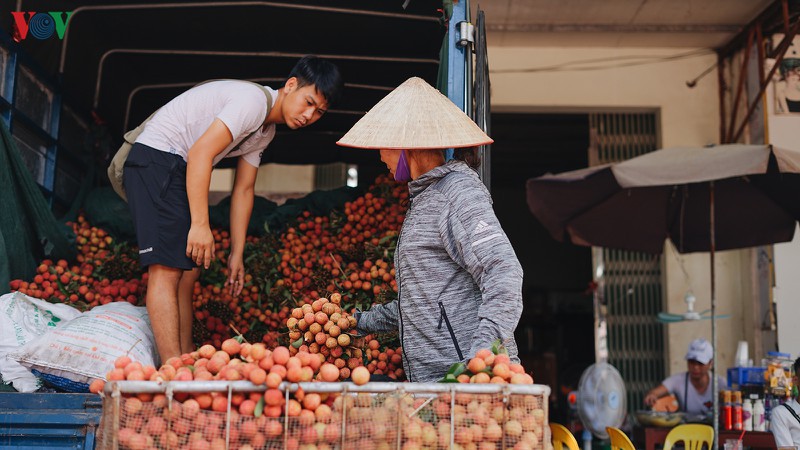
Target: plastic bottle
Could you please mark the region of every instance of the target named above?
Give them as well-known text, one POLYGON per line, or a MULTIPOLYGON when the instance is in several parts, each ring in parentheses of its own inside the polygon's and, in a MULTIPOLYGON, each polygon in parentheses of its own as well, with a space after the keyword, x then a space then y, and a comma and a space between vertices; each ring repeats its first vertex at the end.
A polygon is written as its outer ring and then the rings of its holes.
POLYGON ((742 413, 743 427, 744 431, 753 431, 753 402, 749 399, 744 399, 742 406, 742 413))
POLYGON ((764 405, 762 399, 756 399, 753 408, 753 431, 766 431, 765 414, 764 405))
MULTIPOLYGON (((781 405, 780 399, 767 391, 763 398, 765 426, 765 430, 770 430, 770 419, 772 410, 777 407, 781 405)), ((756 425, 754 421, 754 430, 756 425)))
POLYGON ((731 402, 731 391, 726 390, 722 392, 723 396, 723 399, 721 407, 721 425, 724 430, 731 430, 733 423, 733 410, 731 402))
POLYGON ((732 429, 740 431, 743 429, 743 411, 741 391, 733 391, 732 414, 732 429))

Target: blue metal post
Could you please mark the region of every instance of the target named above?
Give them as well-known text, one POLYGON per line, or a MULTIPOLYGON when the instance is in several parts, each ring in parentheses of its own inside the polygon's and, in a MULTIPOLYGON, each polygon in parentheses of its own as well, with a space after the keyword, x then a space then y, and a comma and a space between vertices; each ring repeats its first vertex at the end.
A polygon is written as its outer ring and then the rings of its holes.
MULTIPOLYGON (((468 20, 469 10, 469 4, 468 0, 458 0, 453 2, 453 13, 449 20, 448 31, 448 69, 447 92, 448 98, 461 109, 470 115, 468 110, 465 105, 470 104, 466 100, 465 95, 466 81, 467 74, 465 69, 466 65, 465 62, 467 57, 472 57, 468 52, 470 46, 462 47, 457 45, 459 37, 458 25, 460 22, 468 20)), ((446 159, 449 160, 453 158, 453 149, 446 150, 446 159)))
POLYGON ((17 68, 17 62, 18 60, 16 51, 9 48, 5 48, 8 52, 8 58, 6 62, 4 77, 4 92, 1 93, 4 99, 8 102, 9 106, 8 109, 3 112, 3 118, 7 127, 11 132, 12 126, 12 120, 14 105, 14 97, 17 68))
POLYGON ((61 93, 54 89, 53 92, 53 99, 50 106, 50 112, 51 120, 49 126, 48 134, 54 139, 52 145, 48 146, 45 165, 44 182, 44 188, 50 192, 48 199, 51 209, 54 203, 55 191, 55 184, 58 148, 59 142, 58 142, 60 119, 62 103, 62 98, 61 93))

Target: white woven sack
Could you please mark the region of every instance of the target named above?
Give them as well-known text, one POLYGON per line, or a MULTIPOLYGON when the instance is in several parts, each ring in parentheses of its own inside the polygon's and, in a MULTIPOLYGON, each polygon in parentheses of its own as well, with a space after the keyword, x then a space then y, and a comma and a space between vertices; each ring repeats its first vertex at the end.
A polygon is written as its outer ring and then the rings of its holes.
POLYGON ((34 339, 80 315, 80 311, 66 304, 53 304, 46 301, 28 296, 19 292, 15 292, 0 296, 0 374, 5 383, 11 383, 18 392, 33 392, 41 387, 42 382, 27 369, 14 360, 6 357, 10 354, 34 339))
POLYGON ((95 378, 104 379, 106 375, 113 367, 114 362, 119 356, 128 355, 133 361, 138 361, 144 365, 156 365, 156 348, 146 308, 134 306, 126 302, 115 302, 93 308, 56 329, 50 331, 25 345, 22 349, 10 355, 34 373, 54 385, 71 392, 87 392, 89 383, 95 378))

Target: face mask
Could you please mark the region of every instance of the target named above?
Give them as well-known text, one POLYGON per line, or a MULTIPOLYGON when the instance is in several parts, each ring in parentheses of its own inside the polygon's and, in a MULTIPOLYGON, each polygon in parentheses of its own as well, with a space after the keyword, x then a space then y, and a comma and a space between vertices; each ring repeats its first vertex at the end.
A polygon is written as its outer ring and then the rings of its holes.
POLYGON ((411 177, 405 150, 401 150, 401 154, 396 168, 394 177, 395 181, 401 182, 410 181, 411 177))

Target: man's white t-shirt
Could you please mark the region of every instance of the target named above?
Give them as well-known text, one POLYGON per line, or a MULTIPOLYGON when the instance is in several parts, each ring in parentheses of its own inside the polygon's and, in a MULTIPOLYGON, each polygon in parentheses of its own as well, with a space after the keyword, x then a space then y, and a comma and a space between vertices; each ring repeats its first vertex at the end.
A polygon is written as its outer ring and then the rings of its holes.
MULTIPOLYGON (((800 423, 785 406, 781 405, 772 409, 770 413, 770 430, 774 437, 777 448, 778 447, 800 446, 800 423)), ((791 399, 785 403, 794 410, 796 414, 800 415, 800 405, 795 399, 791 399)))
MULTIPOLYGON (((710 383, 704 394, 700 395, 689 380, 687 384, 686 371, 666 378, 662 383, 668 390, 668 391, 676 396, 681 410, 690 415, 705 415, 713 408, 713 402, 711 385, 710 383), (685 391, 688 383, 688 393, 685 391)), ((727 388, 727 382, 722 377, 718 377, 718 382, 717 389, 720 390, 727 388)))
MULTIPOLYGON (((266 97, 263 90, 252 83, 234 80, 220 80, 206 83, 184 92, 159 109, 135 141, 159 150, 180 155, 185 161, 191 147, 217 118, 225 124, 233 137, 232 143, 221 153, 214 158, 214 166, 223 158, 241 156, 251 165, 259 168, 262 152, 275 136, 275 123, 263 128, 267 113, 266 97), (258 130, 234 152, 230 152, 254 130, 258 130)), ((266 86, 272 98, 273 106, 278 92, 266 86)))

